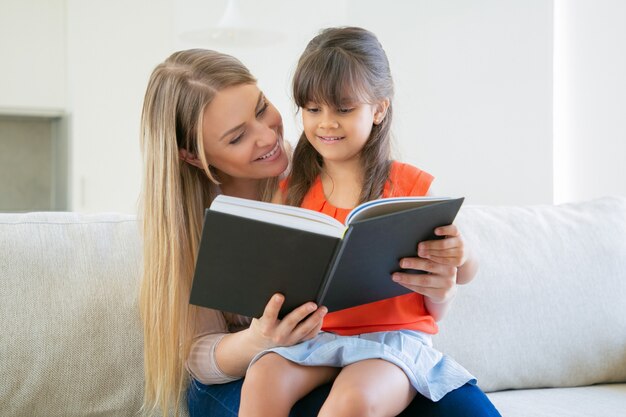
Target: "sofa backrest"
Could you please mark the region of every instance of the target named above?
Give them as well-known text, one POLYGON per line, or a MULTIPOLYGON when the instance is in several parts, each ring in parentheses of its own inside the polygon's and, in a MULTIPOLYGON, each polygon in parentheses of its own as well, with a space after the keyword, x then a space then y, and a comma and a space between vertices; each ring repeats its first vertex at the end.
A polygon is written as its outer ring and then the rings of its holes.
POLYGON ((137 416, 141 406, 143 386, 142 337, 137 306, 141 254, 137 222, 133 216, 116 214, 30 213, 30 214, 0 214, 0 328, 3 332, 0 347, 0 409, 3 415, 22 416, 137 416))
MULTIPOLYGON (((461 287, 449 316, 441 323, 441 332, 434 343, 474 373, 485 390, 582 385, 604 382, 626 382, 626 198, 606 198, 590 202, 559 206, 501 207, 465 206, 456 222, 481 261, 480 273, 471 284, 461 287)), ((138 416, 143 390, 142 338, 137 303, 141 262, 141 247, 137 221, 133 216, 105 213, 86 215, 71 213, 34 213, 26 214, 0 214, 0 330, 0 409, 5 416, 138 416)))
POLYGON ((487 391, 520 388, 562 387, 626 381, 626 198, 604 198, 587 202, 554 206, 496 207, 469 206, 462 209, 456 222, 466 240, 480 260, 480 270, 473 283, 461 287, 450 313, 440 324, 440 333, 435 339, 435 345, 452 356, 476 375, 480 386, 487 391))

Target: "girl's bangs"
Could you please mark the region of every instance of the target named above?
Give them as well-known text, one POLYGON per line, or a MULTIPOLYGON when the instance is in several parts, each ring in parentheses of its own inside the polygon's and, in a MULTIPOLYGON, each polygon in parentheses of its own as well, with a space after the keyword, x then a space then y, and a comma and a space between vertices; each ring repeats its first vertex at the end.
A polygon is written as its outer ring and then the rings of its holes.
POLYGON ((294 99, 298 107, 304 107, 311 102, 339 108, 353 102, 370 102, 372 97, 367 86, 367 77, 356 61, 338 50, 332 49, 317 52, 310 55, 301 63, 299 72, 294 76, 294 99))

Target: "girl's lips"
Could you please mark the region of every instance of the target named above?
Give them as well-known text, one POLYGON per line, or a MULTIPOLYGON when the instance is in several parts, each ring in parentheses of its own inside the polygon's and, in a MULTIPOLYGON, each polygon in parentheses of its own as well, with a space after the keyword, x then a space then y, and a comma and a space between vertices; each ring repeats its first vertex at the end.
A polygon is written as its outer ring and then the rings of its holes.
POLYGON ((336 142, 341 140, 345 138, 346 137, 338 136, 318 136, 319 139, 324 142, 329 143, 336 142))
POLYGON ((274 160, 278 158, 282 152, 282 150, 280 144, 280 140, 281 139, 277 140, 275 145, 270 152, 267 153, 261 156, 254 160, 255 161, 269 162, 274 160))

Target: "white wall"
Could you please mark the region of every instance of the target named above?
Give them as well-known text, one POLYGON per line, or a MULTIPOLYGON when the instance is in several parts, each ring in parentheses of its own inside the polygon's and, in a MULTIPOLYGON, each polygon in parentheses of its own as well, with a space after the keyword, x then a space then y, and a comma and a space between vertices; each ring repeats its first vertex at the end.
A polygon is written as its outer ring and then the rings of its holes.
POLYGON ((626 2, 619 0, 598 0, 593 2, 582 0, 555 0, 555 45, 558 52, 555 56, 555 202, 583 200, 609 194, 626 195, 626 2))
MULTIPOLYGON (((304 20, 301 2, 276 1, 242 2, 252 23, 260 28, 280 28, 289 35, 281 44, 260 48, 251 48, 177 42, 177 48, 201 46, 218 49, 237 56, 250 67, 267 93, 284 115, 287 137, 295 141, 299 135, 289 95, 289 82, 298 57, 308 41, 320 28, 336 25, 357 25, 365 27, 377 34, 387 52, 396 84, 395 132, 398 157, 428 170, 438 178, 435 187, 438 194, 465 195, 468 202, 504 204, 550 203, 552 199, 552 1, 485 0, 469 2, 463 0, 431 1, 394 1, 392 8, 373 0, 319 0, 307 10, 304 20)), ((177 7, 176 33, 204 25, 216 24, 226 1, 202 2, 187 0, 177 7)))
POLYGON ((381 39, 388 50, 396 77, 398 113, 396 128, 402 158, 426 168, 438 178, 436 193, 448 195, 465 195, 469 203, 492 204, 521 204, 550 203, 552 196, 551 93, 552 85, 552 1, 487 0, 470 2, 459 0, 441 2, 429 1, 409 2, 402 8, 380 18, 375 14, 363 12, 363 21, 381 35, 381 39))
POLYGON ((66 24, 65 13, 65 0, 1 0, 0 5, 0 113, 32 113, 45 115, 51 112, 57 114, 59 110, 64 109, 66 104, 65 28, 66 24))
POLYGON ((83 211, 109 210, 134 212, 140 185, 139 118, 144 90, 152 68, 174 50, 196 46, 219 49, 239 57, 259 79, 260 85, 284 115, 287 137, 296 140, 298 127, 289 95, 289 81, 299 53, 319 28, 336 25, 360 25, 375 31, 387 51, 396 83, 396 138, 399 157, 426 169, 437 176, 436 193, 467 196, 472 204, 527 204, 588 198, 600 194, 624 193, 624 168, 619 158, 624 154, 624 127, 618 116, 625 114, 624 57, 625 29, 617 24, 624 21, 624 3, 617 0, 593 2, 556 0, 556 12, 552 0, 398 1, 383 4, 372 0, 320 0, 314 4, 287 0, 241 1, 244 13, 258 28, 277 28, 287 34, 283 41, 271 46, 253 48, 187 43, 178 38, 181 32, 217 23, 227 0, 88 1, 74 0, 3 0, 0 11, 0 107, 62 108, 70 114, 72 195, 71 208, 83 211), (553 112, 558 142, 553 143, 553 112), (557 56, 553 72, 553 34, 557 56), (553 110, 553 87, 557 98, 553 110))
POLYGON ((80 211, 114 211, 135 212, 141 183, 141 160, 139 146, 139 129, 142 100, 151 70, 172 50, 172 2, 168 0, 141 0, 129 1, 119 0, 97 1, 67 0, 68 90, 68 110, 70 114, 72 174, 71 179, 72 196, 70 207, 80 211))

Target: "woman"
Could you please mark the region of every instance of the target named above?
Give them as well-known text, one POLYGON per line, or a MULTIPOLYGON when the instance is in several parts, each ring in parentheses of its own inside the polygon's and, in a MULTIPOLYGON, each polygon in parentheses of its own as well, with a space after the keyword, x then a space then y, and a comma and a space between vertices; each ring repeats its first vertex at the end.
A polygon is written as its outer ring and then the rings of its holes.
MULTIPOLYGON (((145 372, 145 394, 144 409, 149 412, 159 409, 165 414, 185 400, 184 391, 189 380, 187 399, 191 416, 236 416, 243 376, 251 359, 260 351, 275 346, 289 346, 311 338, 319 332, 326 309, 307 302, 279 320, 278 313, 283 301, 281 296, 273 297, 260 318, 251 319, 189 305, 188 301, 201 229, 204 210, 218 193, 259 200, 269 200, 275 190, 278 178, 287 168, 288 158, 283 145, 283 129, 281 116, 258 88, 255 79, 239 61, 230 56, 207 50, 189 50, 175 53, 153 70, 144 100, 141 143, 144 162, 144 175, 141 212, 144 242, 144 269, 140 295, 140 307, 144 326, 145 372)), ((487 415, 480 410, 494 408, 481 391, 473 386, 463 386, 435 404, 418 397, 405 412, 423 415, 487 415)), ((431 269, 441 300, 450 300, 456 292, 455 271, 431 269)), ((293 410, 300 415, 315 415, 329 387, 322 387, 300 402, 293 410)), ((417 256, 412 262, 424 269, 417 256)), ((414 291, 425 291, 417 284, 414 291)))

